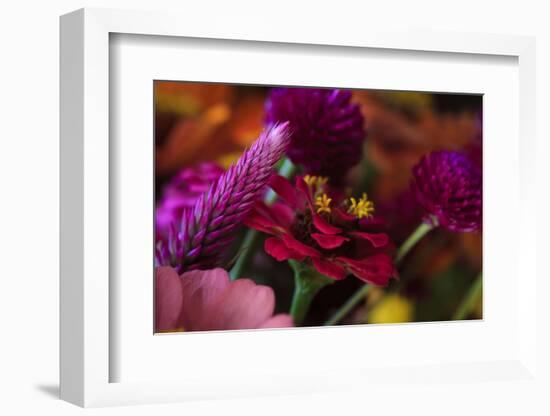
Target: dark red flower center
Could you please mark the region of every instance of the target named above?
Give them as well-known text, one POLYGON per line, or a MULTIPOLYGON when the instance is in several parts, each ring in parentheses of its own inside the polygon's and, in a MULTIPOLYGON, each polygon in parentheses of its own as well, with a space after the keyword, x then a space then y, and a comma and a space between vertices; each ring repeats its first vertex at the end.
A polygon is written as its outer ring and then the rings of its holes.
POLYGON ((316 242, 311 236, 311 232, 315 232, 312 217, 311 210, 307 210, 303 212, 299 212, 296 214, 294 223, 291 226, 291 232, 294 237, 299 241, 309 246, 311 246, 317 249, 321 249, 316 242))

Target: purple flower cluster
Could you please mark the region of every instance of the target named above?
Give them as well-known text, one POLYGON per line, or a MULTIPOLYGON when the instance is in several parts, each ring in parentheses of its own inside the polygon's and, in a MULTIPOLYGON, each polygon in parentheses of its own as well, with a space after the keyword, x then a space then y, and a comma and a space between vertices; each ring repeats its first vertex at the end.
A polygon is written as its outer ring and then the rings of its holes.
POLYGON ((265 130, 251 147, 243 153, 238 162, 221 175, 203 195, 197 200, 192 209, 184 210, 181 227, 178 233, 170 231, 167 242, 159 241, 156 252, 156 261, 158 266, 172 266, 180 273, 191 270, 212 268, 220 265, 223 259, 224 251, 230 244, 235 236, 235 231, 240 227, 256 201, 261 197, 272 174, 274 166, 286 150, 290 139, 286 123, 278 125, 274 125, 265 130))
POLYGON ((350 169, 362 159, 362 147, 366 134, 364 127, 364 119, 361 113, 359 106, 351 103, 351 92, 345 90, 331 89, 301 88, 276 88, 271 91, 266 104, 266 120, 268 124, 288 121, 292 136, 290 145, 287 151, 287 155, 294 163, 302 165, 307 174, 329 177, 333 184, 341 183, 350 169))
POLYGON ((437 151, 424 156, 421 160, 413 169, 412 191, 414 192, 417 203, 422 206, 426 213, 424 220, 429 223, 436 224, 452 231, 461 232, 467 232, 480 230, 482 226, 482 179, 481 170, 463 153, 448 151, 437 151))
POLYGON ((209 189, 212 184, 224 171, 222 167, 215 163, 211 162, 203 162, 191 167, 185 167, 174 176, 163 189, 162 197, 157 205, 155 217, 156 223, 156 232, 159 239, 168 235, 170 228, 179 229, 181 225, 181 219, 185 209, 191 209, 199 198, 203 194, 209 189))

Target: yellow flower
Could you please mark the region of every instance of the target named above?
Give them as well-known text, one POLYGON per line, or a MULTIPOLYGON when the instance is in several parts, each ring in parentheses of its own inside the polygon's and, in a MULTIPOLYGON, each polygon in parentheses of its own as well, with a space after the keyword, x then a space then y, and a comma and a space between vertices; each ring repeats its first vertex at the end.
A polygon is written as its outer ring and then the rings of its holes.
POLYGON ((406 298, 396 294, 390 294, 383 298, 372 310, 369 315, 368 320, 369 323, 395 323, 410 322, 413 318, 413 310, 414 308, 412 302, 406 298))

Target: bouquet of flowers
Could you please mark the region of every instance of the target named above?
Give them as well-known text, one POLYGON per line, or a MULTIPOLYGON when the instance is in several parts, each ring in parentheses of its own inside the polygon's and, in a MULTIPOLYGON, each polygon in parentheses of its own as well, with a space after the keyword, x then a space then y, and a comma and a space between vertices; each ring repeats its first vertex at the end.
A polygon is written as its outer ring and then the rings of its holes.
POLYGON ((172 121, 164 140, 157 138, 157 171, 164 182, 157 200, 155 262, 155 324, 157 332, 174 332, 415 321, 414 308, 431 294, 430 312, 419 312, 416 320, 462 319, 478 315, 482 265, 462 260, 470 251, 480 264, 482 217, 481 113, 469 119, 474 129, 463 134, 468 137, 445 144, 446 130, 455 123, 451 136, 464 129, 456 114, 454 120, 425 99, 428 95, 354 92, 348 90, 307 88, 276 88, 247 95, 219 92, 219 101, 198 100, 204 107, 199 110, 190 104, 173 108, 176 100, 160 88, 156 100, 163 112, 157 113, 157 122, 161 128, 170 114, 180 112, 177 122, 172 121), (220 143, 224 136, 239 136, 238 144, 244 151, 228 151, 215 160, 184 161, 191 138, 220 143), (443 269, 445 276, 437 278, 457 281, 455 275, 466 275, 442 308, 446 293, 432 284, 415 285, 418 275, 435 276, 443 269), (397 193, 388 191, 387 181, 406 184, 397 193), (370 197, 372 191, 376 195, 393 194, 380 202, 370 197), (250 135, 254 122, 259 133, 250 135))

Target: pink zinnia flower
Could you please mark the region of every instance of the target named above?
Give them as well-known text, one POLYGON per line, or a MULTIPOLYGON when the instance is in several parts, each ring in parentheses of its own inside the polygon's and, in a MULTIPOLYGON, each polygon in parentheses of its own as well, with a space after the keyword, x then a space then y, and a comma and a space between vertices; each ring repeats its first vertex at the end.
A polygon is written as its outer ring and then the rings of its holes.
POLYGON ((207 191, 215 180, 217 180, 224 171, 222 167, 215 163, 211 162, 203 162, 194 166, 182 168, 166 185, 163 190, 162 195, 155 212, 156 232, 159 237, 167 237, 171 226, 175 230, 179 230, 181 226, 181 221, 184 210, 192 208, 200 197, 207 191))
POLYGON ((286 314, 280 314, 273 316, 275 305, 275 298, 273 290, 269 286, 258 285, 248 279, 241 279, 231 282, 228 273, 220 268, 208 270, 195 270, 179 275, 174 268, 170 267, 156 267, 155 332, 184 331, 201 331, 268 328, 293 327, 292 318, 286 314))
POLYGON ((326 192, 326 178, 306 176, 297 178, 295 187, 282 176, 273 175, 270 185, 283 201, 268 206, 262 201, 258 202, 246 221, 248 227, 273 235, 265 241, 265 251, 279 261, 293 259, 302 262, 309 262, 320 273, 337 280, 344 279, 349 273, 364 281, 375 285, 386 286, 390 278, 397 275, 390 254, 393 249, 393 245, 384 230, 384 225, 382 221, 371 216, 374 209, 372 202, 368 200, 366 194, 358 200, 351 198, 338 204, 326 192))

